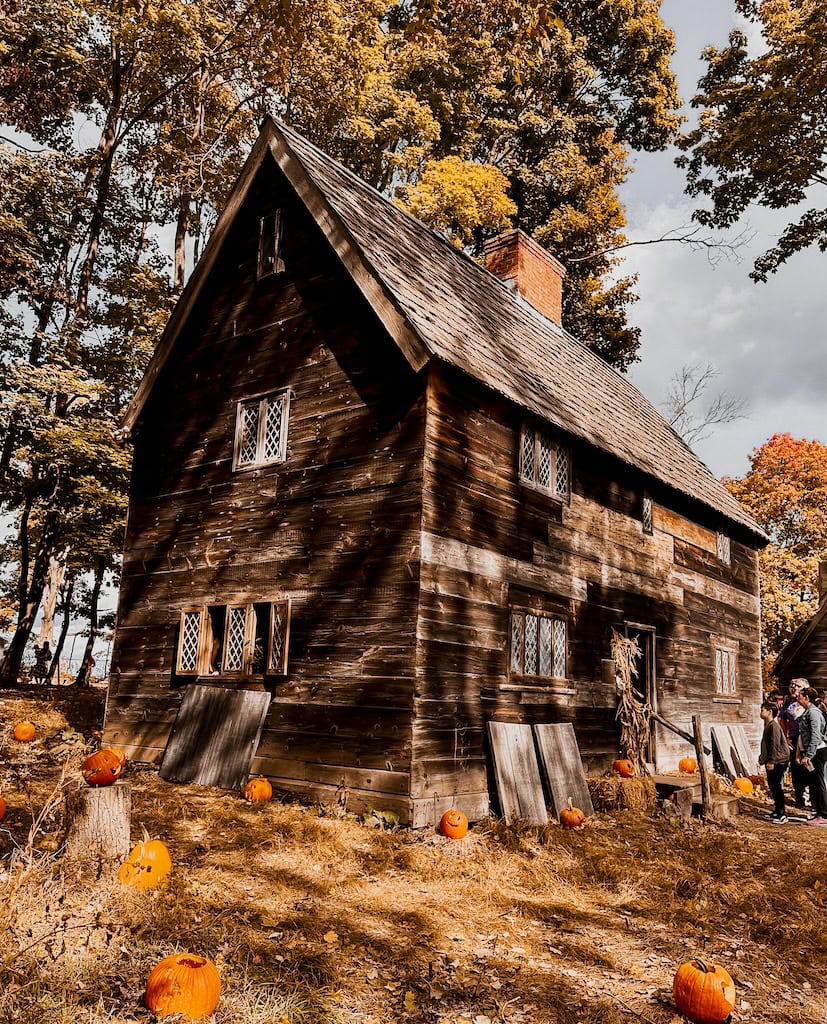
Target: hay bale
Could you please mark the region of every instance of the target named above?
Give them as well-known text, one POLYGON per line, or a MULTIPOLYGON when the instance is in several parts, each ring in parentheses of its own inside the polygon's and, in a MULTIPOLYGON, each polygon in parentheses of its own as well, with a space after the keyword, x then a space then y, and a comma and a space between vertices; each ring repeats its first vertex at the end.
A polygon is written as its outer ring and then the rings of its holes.
POLYGON ((615 774, 605 777, 588 779, 588 786, 594 808, 598 811, 625 810, 633 810, 653 812, 656 805, 656 788, 653 780, 648 777, 623 778, 615 774))

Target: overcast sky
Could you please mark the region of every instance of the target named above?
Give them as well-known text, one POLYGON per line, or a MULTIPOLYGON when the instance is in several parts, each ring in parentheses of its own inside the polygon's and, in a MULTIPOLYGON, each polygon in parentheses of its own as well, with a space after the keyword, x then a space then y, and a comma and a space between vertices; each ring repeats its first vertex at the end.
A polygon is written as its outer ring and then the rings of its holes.
MULTIPOLYGON (((626 251, 626 270, 639 273, 639 301, 629 317, 642 328, 641 360, 630 372, 631 379, 658 405, 668 390, 670 376, 683 365, 694 361, 711 362, 721 371, 715 385, 747 399, 750 418, 718 429, 714 436, 695 447, 716 475, 741 475, 748 467, 748 454, 774 433, 783 432, 827 442, 827 362, 824 351, 827 256, 813 250, 796 256, 765 284, 753 284, 748 275, 755 257, 771 245, 788 217, 756 208, 746 217, 754 239, 741 251, 742 261, 711 266, 703 253, 694 253, 678 244, 633 247, 626 251)), ((629 223, 627 233, 630 239, 652 238, 690 221, 693 204, 683 192, 683 173, 673 166, 674 153, 636 156, 635 169, 623 191, 629 223)), ((724 45, 736 19, 731 4, 713 0, 664 0, 662 17, 677 33, 675 66, 684 100, 690 100, 703 67, 700 54, 706 44, 724 45)))

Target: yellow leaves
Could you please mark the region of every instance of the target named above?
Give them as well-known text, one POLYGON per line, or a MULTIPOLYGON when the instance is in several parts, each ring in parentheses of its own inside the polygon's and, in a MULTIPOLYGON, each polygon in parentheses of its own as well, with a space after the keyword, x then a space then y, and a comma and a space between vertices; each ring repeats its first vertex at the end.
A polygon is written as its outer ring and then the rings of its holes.
POLYGON ((338 944, 339 940, 338 934, 334 931, 330 929, 323 937, 324 941, 329 944, 333 945, 338 944))
POLYGON ((481 164, 452 156, 427 162, 424 171, 416 184, 400 189, 397 193, 397 200, 401 206, 436 230, 443 232, 458 248, 468 245, 480 229, 500 231, 508 227, 517 210, 516 205, 508 195, 509 181, 499 169, 491 164, 481 164))

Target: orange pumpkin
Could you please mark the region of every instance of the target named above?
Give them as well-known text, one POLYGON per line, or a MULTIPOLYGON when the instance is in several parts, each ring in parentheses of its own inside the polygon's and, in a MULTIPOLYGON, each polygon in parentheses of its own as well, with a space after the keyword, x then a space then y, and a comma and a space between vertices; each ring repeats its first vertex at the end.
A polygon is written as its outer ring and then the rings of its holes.
POLYGON ((127 758, 125 753, 121 748, 108 748, 118 759, 120 763, 122 768, 126 765, 127 758))
POLYGON ((15 726, 13 735, 16 740, 23 743, 31 742, 36 737, 36 727, 30 722, 25 721, 19 723, 15 726))
POLYGON ((684 963, 678 969, 673 980, 673 998, 678 1011, 695 1024, 723 1024, 735 1008, 736 996, 734 983, 726 970, 719 966, 711 964, 707 965, 703 960, 695 959, 684 963))
POLYGON ((158 963, 149 975, 146 986, 145 1004, 158 1018, 180 1013, 192 1019, 202 1019, 212 1015, 220 997, 221 985, 218 971, 214 964, 203 956, 185 952, 166 957, 158 963))
POLYGON ((754 791, 754 786, 750 779, 745 777, 739 777, 734 780, 733 787, 737 792, 743 795, 752 795, 754 791))
POLYGON ((86 758, 82 766, 82 773, 87 784, 94 787, 110 785, 119 779, 122 769, 122 765, 117 756, 111 750, 103 749, 86 758))
POLYGON ((696 759, 691 757, 686 757, 679 760, 678 769, 681 773, 693 774, 697 772, 698 766, 696 759))
POLYGON ((256 802, 269 801, 272 797, 273 792, 271 784, 267 778, 263 777, 259 777, 249 780, 244 789, 243 794, 245 799, 251 802, 256 802))
POLYGON ((451 809, 444 813, 441 819, 439 828, 441 833, 449 838, 458 840, 463 838, 467 835, 468 829, 468 819, 464 813, 456 809, 451 809))
POLYGON ((6 812, 7 806, 4 798, 0 795, 0 823, 4 819, 6 812))
POLYGON ((623 778, 631 778, 636 775, 636 771, 632 761, 625 759, 621 759, 613 761, 613 770, 623 778))
POLYGON ((568 806, 562 810, 559 815, 559 820, 562 827, 566 829, 576 829, 583 825, 587 817, 582 810, 573 806, 571 799, 569 799, 568 806))
POLYGON ((172 870, 172 861, 168 847, 161 840, 147 840, 137 844, 118 871, 118 878, 122 884, 141 890, 149 890, 159 884, 172 870))

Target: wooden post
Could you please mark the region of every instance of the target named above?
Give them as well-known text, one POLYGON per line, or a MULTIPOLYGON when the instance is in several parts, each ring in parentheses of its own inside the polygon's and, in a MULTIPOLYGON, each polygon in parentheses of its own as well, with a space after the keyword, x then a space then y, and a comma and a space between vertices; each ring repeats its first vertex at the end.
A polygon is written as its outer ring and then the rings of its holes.
POLYGON ((702 728, 700 715, 694 714, 692 718, 694 741, 700 776, 703 812, 704 818, 709 817, 712 807, 711 792, 705 757, 705 750, 702 738, 702 728))
POLYGON ((103 862, 122 862, 130 851, 131 815, 131 788, 128 782, 120 781, 110 786, 93 788, 88 786, 66 790, 65 802, 67 834, 65 851, 66 861, 71 861, 78 867, 98 870, 103 862))

